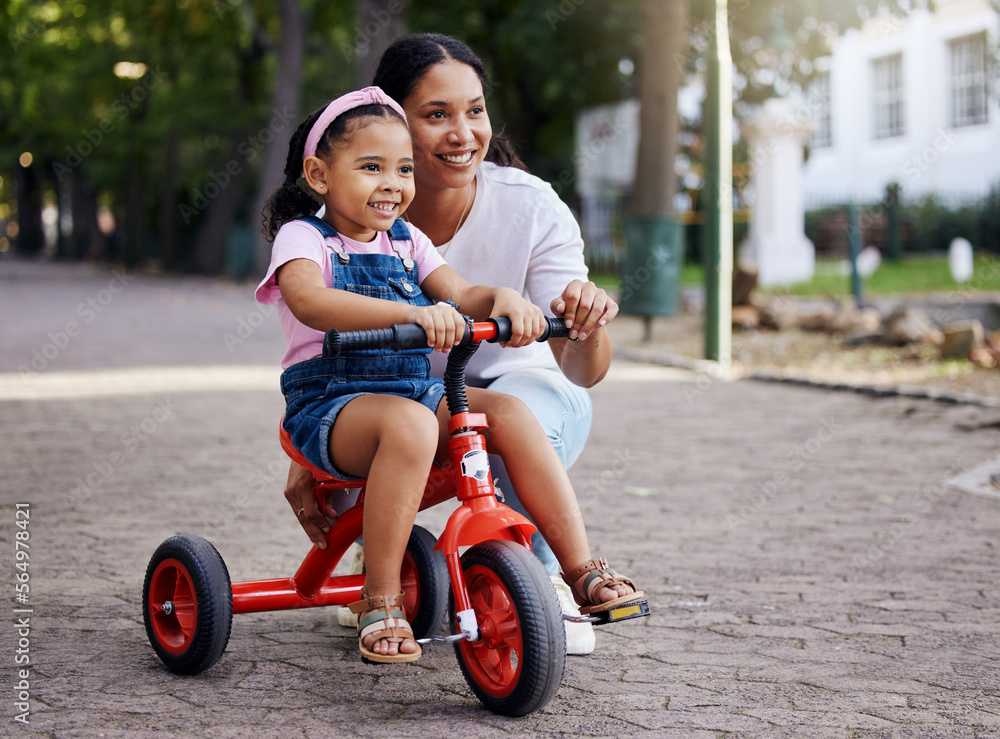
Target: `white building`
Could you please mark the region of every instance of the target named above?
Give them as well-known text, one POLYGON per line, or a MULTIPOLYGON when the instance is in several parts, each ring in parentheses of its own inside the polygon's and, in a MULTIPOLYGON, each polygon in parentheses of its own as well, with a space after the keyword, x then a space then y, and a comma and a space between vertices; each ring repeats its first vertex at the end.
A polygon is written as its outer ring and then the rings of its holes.
POLYGON ((870 202, 882 198, 887 183, 898 182, 905 198, 933 193, 945 199, 979 196, 1000 182, 1000 115, 990 50, 997 47, 1000 19, 989 0, 936 0, 933 10, 916 10, 905 16, 881 13, 867 20, 861 29, 851 29, 834 44, 832 55, 816 63, 821 72, 806 96, 805 106, 820 124, 810 144, 810 155, 805 167, 803 182, 807 207, 856 199, 870 202))

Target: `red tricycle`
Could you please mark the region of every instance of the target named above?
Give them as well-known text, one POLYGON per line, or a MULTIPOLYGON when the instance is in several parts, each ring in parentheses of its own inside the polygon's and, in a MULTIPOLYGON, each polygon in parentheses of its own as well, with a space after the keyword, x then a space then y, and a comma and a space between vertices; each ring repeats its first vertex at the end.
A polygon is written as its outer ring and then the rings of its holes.
MULTIPOLYGON (((534 524, 498 500, 482 432, 488 425, 484 414, 469 413, 465 389, 465 368, 481 341, 498 342, 510 340, 510 322, 502 318, 477 323, 469 322, 461 344, 451 350, 444 379, 450 417, 450 465, 431 469, 420 509, 457 497, 461 504, 451 515, 439 540, 420 526, 413 527, 401 571, 407 617, 419 642, 452 641, 466 681, 479 700, 493 712, 514 716, 526 715, 549 703, 561 684, 565 665, 565 632, 560 605, 551 582, 540 562, 529 550, 534 524), (437 635, 449 612, 456 632, 450 636, 437 635)), ((327 491, 362 486, 357 503, 334 519, 324 550, 312 547, 292 577, 231 583, 225 563, 213 545, 203 538, 186 535, 170 537, 157 548, 148 566, 143 587, 143 616, 148 638, 158 656, 174 673, 193 674, 206 670, 221 658, 229 639, 233 614, 349 604, 359 599, 365 575, 333 575, 333 571, 352 543, 362 536, 364 481, 341 482, 309 464, 281 430, 281 444, 289 456, 312 471, 318 483, 316 492, 321 510, 327 513, 327 491)), ((327 354, 388 347, 397 350, 426 346, 426 336, 417 324, 407 324, 379 330, 327 333, 327 354)), ((647 601, 633 601, 619 608, 575 619, 606 623, 649 615, 647 601)), ((541 340, 566 336, 566 328, 558 319, 548 319, 549 328, 541 340)))

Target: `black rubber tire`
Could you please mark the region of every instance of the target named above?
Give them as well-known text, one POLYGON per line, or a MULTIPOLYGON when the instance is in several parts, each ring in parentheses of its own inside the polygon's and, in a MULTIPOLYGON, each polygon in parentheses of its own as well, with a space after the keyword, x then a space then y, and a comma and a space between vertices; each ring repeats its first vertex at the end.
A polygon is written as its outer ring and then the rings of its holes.
MULTIPOLYGON (((508 611, 510 620, 516 619, 520 639, 519 650, 515 655, 488 648, 485 639, 478 642, 460 641, 455 644, 456 654, 465 679, 476 696, 490 711, 507 716, 523 716, 543 707, 554 697, 562 682, 566 657, 565 634, 559 602, 551 581, 538 559, 522 546, 506 540, 491 540, 477 545, 466 552, 461 559, 464 576, 481 628, 485 625, 480 613, 481 608, 508 611), (479 684, 496 662, 503 664, 505 659, 517 662, 510 680, 499 680, 492 684, 479 684), (501 587, 492 591, 503 603, 484 604, 476 595, 476 579, 490 579, 501 587)), ((457 626, 452 597, 452 616, 457 626)))
POLYGON ((414 525, 407 546, 402 572, 403 588, 409 599, 415 597, 406 581, 415 577, 417 581, 417 607, 413 613, 407 612, 409 622, 416 638, 424 638, 438 634, 447 617, 450 582, 445 558, 441 552, 435 550, 436 538, 427 530, 420 526, 414 525))
POLYGON ((218 662, 225 650, 230 636, 233 613, 231 580, 224 561, 212 544, 200 537, 181 535, 166 539, 155 551, 147 568, 143 586, 143 617, 147 635, 155 652, 171 671, 182 674, 198 674, 218 662), (170 614, 163 613, 161 607, 167 599, 174 605, 170 614))

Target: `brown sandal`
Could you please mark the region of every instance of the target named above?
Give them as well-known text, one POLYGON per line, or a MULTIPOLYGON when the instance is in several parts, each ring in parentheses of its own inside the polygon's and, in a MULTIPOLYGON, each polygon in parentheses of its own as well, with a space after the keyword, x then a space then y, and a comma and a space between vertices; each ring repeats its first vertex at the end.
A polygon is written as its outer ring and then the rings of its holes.
POLYGON ((592 559, 568 573, 562 574, 562 578, 570 588, 583 615, 606 611, 624 604, 644 599, 644 592, 639 590, 632 580, 618 575, 614 570, 610 569, 605 557, 598 560, 592 559), (635 592, 604 602, 595 599, 596 593, 602 588, 616 585, 628 585, 635 592), (581 589, 577 589, 578 582, 581 589))
POLYGON ((349 609, 358 616, 358 626, 359 648, 364 661, 379 663, 400 663, 413 662, 420 658, 422 651, 413 634, 402 607, 403 593, 371 596, 364 587, 360 592, 361 600, 349 605, 349 609), (412 640, 417 646, 416 652, 391 655, 378 654, 369 648, 378 641, 383 639, 401 646, 405 640, 412 640))

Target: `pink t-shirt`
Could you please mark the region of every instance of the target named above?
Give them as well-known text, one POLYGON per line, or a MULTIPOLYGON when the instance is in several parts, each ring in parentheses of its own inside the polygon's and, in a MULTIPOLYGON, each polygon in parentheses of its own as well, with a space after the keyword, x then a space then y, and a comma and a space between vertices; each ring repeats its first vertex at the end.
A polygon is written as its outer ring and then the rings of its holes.
POLYGON ((429 238, 409 223, 411 241, 391 241, 387 232, 379 232, 372 242, 359 242, 346 237, 324 239, 316 228, 301 221, 290 221, 281 227, 273 242, 271 259, 267 274, 256 290, 255 295, 258 302, 264 304, 276 303, 279 319, 286 343, 287 350, 281 365, 286 368, 298 362, 321 356, 325 333, 301 324, 292 314, 281 297, 275 275, 278 268, 291 260, 302 258, 314 261, 321 267, 326 285, 332 285, 332 270, 331 257, 334 253, 395 255, 412 258, 418 267, 419 284, 436 269, 446 263, 438 254, 429 238))

